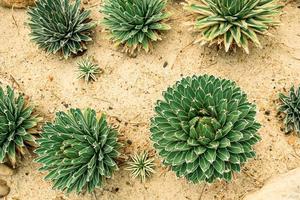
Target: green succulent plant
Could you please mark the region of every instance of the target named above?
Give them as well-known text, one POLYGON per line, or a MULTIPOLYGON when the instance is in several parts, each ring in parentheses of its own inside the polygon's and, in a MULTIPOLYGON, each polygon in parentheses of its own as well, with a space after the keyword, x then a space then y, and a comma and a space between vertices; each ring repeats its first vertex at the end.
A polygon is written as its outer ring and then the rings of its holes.
POLYGON ((6 92, 0 86, 0 163, 8 162, 15 168, 18 156, 23 155, 28 152, 28 148, 37 146, 34 135, 37 132, 33 130, 41 119, 33 114, 33 107, 31 107, 26 104, 22 95, 16 95, 13 89, 8 85, 6 92))
POLYGON ((78 79, 84 79, 86 83, 87 82, 92 81, 96 81, 97 78, 96 77, 97 74, 101 73, 101 71, 97 64, 95 64, 93 63, 91 58, 87 57, 78 63, 78 68, 79 74, 78 79))
POLYGON ((54 53, 61 51, 66 59, 72 54, 75 55, 86 50, 86 42, 92 41, 91 34, 91 30, 95 25, 95 23, 91 22, 90 15, 90 11, 80 9, 80 0, 76 0, 75 3, 72 3, 68 0, 36 0, 36 6, 29 9, 28 13, 30 17, 29 21, 29 25, 31 29, 31 33, 30 34, 33 41, 37 43, 39 47, 45 50, 50 53, 54 53))
POLYGON ((196 42, 201 42, 202 46, 207 43, 211 45, 224 43, 225 50, 226 52, 234 45, 241 47, 245 50, 246 53, 249 53, 248 42, 250 39, 256 46, 261 48, 261 45, 257 36, 259 34, 267 34, 270 26, 274 26, 280 23, 272 18, 278 14, 280 9, 282 6, 276 4, 274 0, 198 0, 187 1, 185 8, 195 14, 196 18, 194 25, 195 30, 200 34, 196 42))
POLYGON ((284 118, 285 129, 286 133, 293 131, 293 130, 297 132, 298 136, 300 136, 300 86, 296 91, 293 85, 290 89, 289 93, 287 96, 281 93, 279 94, 279 98, 282 103, 283 104, 279 107, 279 111, 285 113, 285 120, 284 118))
POLYGON ((35 161, 43 164, 40 171, 48 171, 48 175, 44 178, 47 180, 52 180, 54 184, 52 188, 64 191, 68 193, 74 190, 78 193, 87 191, 92 192, 96 186, 102 187, 105 178, 109 178, 117 168, 116 159, 119 154, 118 150, 120 145, 117 141, 117 131, 107 124, 106 117, 103 113, 98 121, 95 110, 87 109, 82 112, 80 109, 71 109, 67 112, 58 112, 54 123, 47 123, 43 128, 43 132, 37 141, 40 146, 35 151, 39 157, 35 161))
POLYGON ((152 173, 156 172, 154 170, 155 165, 154 163, 154 159, 150 158, 147 152, 141 152, 143 153, 136 154, 131 157, 131 161, 127 163, 129 165, 126 169, 130 171, 131 171, 132 176, 135 178, 139 177, 142 182, 145 182, 146 178, 150 177, 152 173))
POLYGON ((111 39, 118 45, 122 45, 125 52, 132 54, 137 50, 144 49, 147 53, 151 47, 151 42, 154 41, 161 40, 160 36, 162 31, 170 30, 170 26, 164 22, 169 18, 170 14, 164 11, 166 5, 166 1, 162 0, 106 0, 101 10, 104 15, 103 23, 109 30, 111 34, 111 39))
POLYGON ((247 101, 247 96, 233 81, 217 78, 213 76, 204 75, 184 78, 173 86, 168 88, 163 94, 164 99, 158 101, 155 109, 156 113, 151 122, 151 138, 158 153, 163 159, 164 164, 171 167, 178 177, 185 177, 190 181, 194 183, 201 181, 209 182, 210 183, 217 179, 231 180, 233 172, 240 171, 240 166, 250 158, 256 157, 252 146, 261 139, 257 132, 261 125, 255 120, 256 112, 256 107, 247 101))

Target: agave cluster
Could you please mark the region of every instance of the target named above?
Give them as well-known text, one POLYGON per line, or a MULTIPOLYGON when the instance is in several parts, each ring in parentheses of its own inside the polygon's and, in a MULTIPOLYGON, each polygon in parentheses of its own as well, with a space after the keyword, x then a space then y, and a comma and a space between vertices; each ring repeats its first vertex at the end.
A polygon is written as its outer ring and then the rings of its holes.
POLYGON ((40 48, 44 49, 50 53, 54 53, 61 51, 66 59, 72 54, 75 55, 86 50, 86 42, 93 40, 90 38, 91 30, 95 25, 89 18, 91 12, 81 9, 80 8, 80 0, 76 0, 75 3, 72 3, 68 0, 37 0, 36 6, 29 9, 28 13, 30 17, 29 25, 31 29, 31 34, 32 40, 36 42, 40 48))
POLYGON ((285 117, 284 122, 286 127, 285 130, 287 133, 293 131, 294 129, 297 133, 299 137, 300 135, 300 86, 299 88, 295 90, 294 86, 292 86, 288 95, 287 96, 281 93, 279 95, 280 101, 281 99, 282 104, 279 108, 279 111, 284 113, 286 114, 285 117))
POLYGON ((184 78, 173 86, 168 88, 163 94, 164 100, 158 101, 155 108, 156 114, 151 121, 151 138, 158 153, 163 159, 164 164, 171 167, 176 173, 178 177, 184 176, 190 181, 195 183, 201 181, 212 182, 217 179, 223 179, 230 181, 234 171, 240 171, 240 166, 250 158, 254 158, 255 152, 251 147, 261 139, 257 132, 261 125, 255 121, 256 112, 256 106, 248 102, 246 94, 232 81, 224 79, 217 78, 213 76, 204 75, 184 78))
POLYGON ((101 115, 100 119, 97 121, 96 112, 91 109, 87 109, 82 112, 80 109, 70 109, 67 113, 63 112, 58 112, 54 123, 47 123, 43 128, 43 132, 40 139, 37 140, 39 147, 35 152, 38 154, 37 162, 43 164, 40 170, 49 172, 45 179, 54 181, 53 188, 62 190, 68 193, 74 190, 78 193, 86 191, 92 192, 96 186, 102 186, 105 178, 111 177, 113 172, 118 168, 115 160, 119 154, 118 151, 120 145, 117 141, 117 131, 110 127, 107 123, 105 115, 101 115))
POLYGON ((8 162, 14 167, 15 167, 17 160, 18 155, 23 155, 28 152, 27 148, 31 146, 34 147, 36 145, 33 128, 37 126, 38 122, 42 120, 35 115, 33 115, 33 107, 27 106, 22 95, 15 95, 14 90, 10 87, 8 85, 5 93, 1 86, 0 89, 0 163, 8 162))
POLYGON ((161 40, 160 34, 163 31, 169 30, 171 28, 164 22, 169 18, 170 14, 164 11, 166 4, 165 0, 126 0, 128 1, 120 0, 106 0, 101 10, 101 12, 105 15, 103 21, 104 25, 108 28, 111 34, 111 39, 118 45, 124 45, 124 51, 132 54, 137 50, 144 49, 147 53, 151 46, 151 42, 154 41, 161 40))
POLYGON ((95 64, 93 63, 91 58, 89 57, 86 58, 82 60, 82 61, 78 63, 78 68, 79 74, 78 79, 82 79, 82 77, 85 81, 86 82, 92 81, 96 81, 97 78, 96 77, 97 74, 101 73, 101 71, 97 64, 95 64))
POLYGON ((135 154, 135 155, 131 157, 131 161, 127 163, 129 165, 126 169, 130 171, 131 171, 132 175, 134 178, 139 177, 142 182, 144 182, 146 179, 147 178, 151 176, 151 174, 155 172, 154 169, 155 165, 154 163, 154 159, 150 158, 147 152, 143 152, 139 154, 135 154))
POLYGON ((205 0, 189 1, 189 0, 184 8, 196 14, 196 20, 194 24, 195 31, 201 32, 196 42, 201 42, 202 46, 207 43, 212 44, 219 44, 224 43, 225 51, 227 52, 231 46, 235 45, 244 49, 246 53, 249 53, 248 42, 250 40, 258 47, 262 47, 256 34, 266 34, 270 26, 278 25, 277 21, 272 18, 279 13, 281 6, 276 4, 274 0, 205 0))

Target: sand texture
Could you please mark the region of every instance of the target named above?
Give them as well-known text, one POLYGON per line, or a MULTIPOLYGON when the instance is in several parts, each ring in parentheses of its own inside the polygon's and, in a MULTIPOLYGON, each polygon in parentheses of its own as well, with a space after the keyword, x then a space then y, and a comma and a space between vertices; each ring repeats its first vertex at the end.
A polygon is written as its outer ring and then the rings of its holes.
MULTIPOLYGON (((96 190, 95 194, 89 194, 77 196, 75 194, 65 195, 59 191, 51 190, 51 183, 43 181, 45 174, 37 171, 40 165, 32 162, 32 158, 24 159, 14 175, 10 177, 2 177, 11 188, 8 200, 88 200, 92 199, 111 200, 159 200, 237 200, 242 199, 246 194, 260 189, 270 177, 283 173, 300 166, 300 156, 299 139, 292 135, 286 135, 281 131, 282 123, 277 116, 278 98, 278 93, 287 91, 292 84, 300 84, 300 1, 292 1, 287 4, 280 18, 282 25, 276 29, 271 30, 273 37, 260 38, 264 49, 250 48, 250 56, 239 50, 225 54, 223 49, 203 47, 191 44, 195 37, 187 29, 185 22, 188 17, 177 2, 168 4, 168 10, 173 13, 170 21, 172 29, 164 35, 162 41, 154 45, 154 50, 149 54, 142 52, 136 58, 132 58, 122 53, 107 40, 108 35, 100 25, 95 29, 94 40, 88 47, 86 55, 93 56, 104 71, 95 83, 86 85, 83 80, 77 80, 76 64, 82 57, 71 58, 67 60, 62 59, 60 55, 47 54, 30 41, 29 29, 26 23, 28 17, 25 10, 15 10, 0 8, 0 83, 13 85, 18 91, 25 93, 45 120, 53 120, 55 112, 73 107, 84 108, 89 107, 94 108, 97 112, 104 111, 109 117, 109 121, 119 128, 120 138, 124 141, 123 158, 125 159, 134 152, 140 150, 154 151, 149 136, 149 120, 154 114, 153 110, 156 100, 162 98, 161 92, 182 77, 195 74, 201 75, 206 73, 233 80, 247 93, 250 101, 256 103, 258 111, 257 119, 263 125, 259 132, 263 141, 255 146, 257 157, 242 167, 242 172, 236 175, 231 183, 219 182, 209 185, 202 184, 194 185, 183 179, 178 179, 173 172, 169 171, 162 166, 160 159, 156 156, 156 174, 144 184, 131 178, 129 172, 124 170, 125 166, 121 165, 120 170, 115 173, 113 179, 107 180, 104 188, 96 190), (129 139, 133 144, 125 143, 129 139)), ((99 1, 92 0, 83 6, 91 9, 93 19, 99 19, 103 16, 99 13, 99 1)))

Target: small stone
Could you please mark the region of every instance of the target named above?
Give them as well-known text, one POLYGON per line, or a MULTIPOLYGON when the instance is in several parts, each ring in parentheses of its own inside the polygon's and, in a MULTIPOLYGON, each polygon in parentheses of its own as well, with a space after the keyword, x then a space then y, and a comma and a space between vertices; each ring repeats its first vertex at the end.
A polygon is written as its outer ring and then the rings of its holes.
POLYGON ((277 200, 299 200, 300 198, 300 180, 299 182, 300 176, 300 168, 296 168, 296 169, 290 171, 284 174, 278 175, 268 181, 261 189, 254 193, 248 195, 243 199, 246 200, 270 200, 268 199, 277 200))
POLYGON ((9 176, 13 175, 13 170, 7 166, 3 164, 0 164, 0 175, 3 176, 9 176))
POLYGON ((166 68, 168 66, 168 62, 166 60, 163 65, 163 68, 166 68))
POLYGON ((263 113, 265 113, 265 115, 269 116, 271 112, 268 110, 267 110, 263 113))
POLYGON ((132 143, 132 141, 131 140, 127 140, 127 144, 131 145, 132 143))
POLYGON ((10 191, 10 187, 8 187, 6 181, 0 179, 0 198, 2 198, 8 195, 10 191))

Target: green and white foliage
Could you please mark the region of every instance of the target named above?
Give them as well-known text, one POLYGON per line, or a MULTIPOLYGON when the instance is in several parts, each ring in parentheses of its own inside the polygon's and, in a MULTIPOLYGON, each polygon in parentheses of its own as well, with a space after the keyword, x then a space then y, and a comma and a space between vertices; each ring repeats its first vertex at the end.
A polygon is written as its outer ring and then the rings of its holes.
POLYGON ((163 94, 164 99, 158 101, 155 108, 156 114, 151 121, 151 139, 154 143, 154 147, 162 158, 164 164, 171 167, 178 177, 185 177, 190 181, 194 183, 201 181, 209 182, 210 183, 217 179, 231 180, 233 172, 240 171, 240 166, 250 158, 256 157, 252 146, 261 139, 257 132, 261 125, 255 120, 256 112, 256 107, 247 101, 247 96, 233 81, 217 78, 213 76, 204 75, 184 78, 173 86, 168 88, 163 94))
POLYGON ((98 121, 95 110, 87 109, 82 112, 80 109, 71 109, 67 112, 58 112, 54 123, 47 123, 43 128, 43 132, 37 141, 40 146, 35 152, 39 155, 36 161, 42 164, 41 171, 48 171, 48 175, 44 178, 47 180, 52 180, 54 184, 52 188, 64 191, 68 193, 74 190, 78 193, 87 191, 92 192, 97 186, 102 187, 105 178, 111 177, 114 171, 118 168, 115 160, 119 155, 118 149, 120 145, 117 141, 117 131, 107 124, 106 117, 103 113, 98 121))
POLYGON ((31 29, 31 37, 33 41, 37 43, 39 47, 45 50, 50 53, 54 53, 61 51, 66 59, 72 54, 75 55, 86 50, 86 42, 92 41, 91 34, 91 30, 95 25, 95 23, 91 22, 90 15, 90 11, 80 9, 80 0, 76 0, 73 4, 68 0, 36 0, 36 6, 29 9, 28 13, 30 17, 29 21, 29 25, 31 29))
POLYGON ((102 7, 101 11, 104 15, 103 23, 111 33, 111 37, 112 41, 116 43, 116 45, 122 45, 125 52, 132 54, 137 50, 144 49, 147 53, 152 46, 151 43, 153 41, 161 40, 160 36, 162 31, 170 30, 170 26, 164 22, 169 18, 170 14, 164 11, 166 6, 166 1, 162 0, 106 0, 102 7))
POLYGON ((285 129, 285 130, 287 133, 293 131, 293 130, 297 132, 298 136, 300 136, 300 87, 297 89, 294 88, 294 86, 292 86, 288 95, 287 96, 281 93, 279 95, 280 101, 281 99, 282 104, 279 109, 279 111, 285 113, 285 117, 284 122, 286 128, 285 129))
POLYGON ((22 95, 16 95, 14 91, 11 87, 7 86, 6 93, 0 86, 0 163, 8 162, 15 168, 18 156, 23 155, 28 152, 28 147, 33 147, 37 146, 34 135, 34 129, 38 123, 41 119, 34 115, 33 114, 33 107, 27 106, 22 95))
POLYGON ((249 53, 248 42, 250 39, 256 46, 261 48, 261 45, 257 36, 259 34, 268 34, 268 29, 272 26, 278 25, 280 23, 272 18, 277 15, 282 6, 276 4, 275 0, 192 0, 188 0, 185 6, 186 9, 194 13, 196 17, 194 24, 194 29, 199 32, 199 36, 196 42, 201 42, 201 46, 207 43, 210 45, 224 43, 226 53, 233 45, 243 48, 247 54, 249 53))
POLYGON ((96 77, 97 74, 101 73, 101 71, 97 64, 94 64, 91 58, 89 56, 78 63, 78 70, 79 74, 78 79, 84 79, 87 84, 90 81, 96 81, 97 78, 96 77))
POLYGON ((149 158, 149 156, 147 152, 141 152, 143 153, 133 155, 131 158, 131 161, 127 163, 129 165, 126 169, 130 171, 131 171, 132 176, 135 178, 139 177, 142 182, 145 182, 146 178, 150 177, 153 172, 154 174, 154 166, 155 168, 154 160, 153 158, 149 158))

